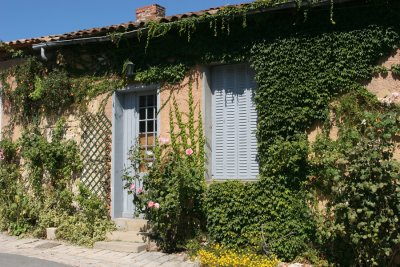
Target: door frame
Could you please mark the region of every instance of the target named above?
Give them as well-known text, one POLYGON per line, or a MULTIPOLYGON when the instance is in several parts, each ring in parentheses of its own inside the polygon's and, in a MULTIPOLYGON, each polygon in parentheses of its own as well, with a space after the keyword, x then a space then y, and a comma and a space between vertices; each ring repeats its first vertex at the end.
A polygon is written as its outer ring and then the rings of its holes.
MULTIPOLYGON (((126 114, 124 111, 124 98, 129 94, 135 94, 142 95, 148 92, 154 92, 157 97, 157 132, 159 132, 160 126, 160 118, 159 114, 160 106, 160 88, 158 84, 152 84, 148 85, 131 85, 123 89, 115 91, 112 96, 112 133, 111 178, 111 217, 114 218, 130 217, 125 213, 124 212, 124 193, 122 177, 124 169, 124 163, 127 155, 124 155, 124 133, 125 129, 124 120, 126 114)), ((131 218, 133 218, 133 212, 132 214, 131 218)))

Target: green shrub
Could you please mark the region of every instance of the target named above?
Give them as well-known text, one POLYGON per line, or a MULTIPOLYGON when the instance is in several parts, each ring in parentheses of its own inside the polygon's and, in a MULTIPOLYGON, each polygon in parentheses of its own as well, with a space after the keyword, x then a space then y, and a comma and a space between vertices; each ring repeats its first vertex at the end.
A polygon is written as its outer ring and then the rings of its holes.
POLYGON ((306 250, 314 235, 314 221, 307 200, 307 196, 302 186, 306 179, 308 171, 307 157, 308 153, 308 142, 304 136, 299 135, 293 140, 285 140, 278 137, 269 148, 268 154, 269 156, 265 163, 263 172, 271 174, 267 176, 260 176, 258 182, 246 183, 235 181, 211 184, 207 192, 205 203, 205 208, 207 216, 207 229, 211 240, 231 248, 237 248, 250 246, 261 253, 263 246, 267 243, 268 249, 277 255, 280 259, 290 260, 306 250))
POLYGON ((97 196, 93 194, 84 186, 80 183, 79 188, 79 192, 75 198, 77 205, 77 209, 72 215, 65 214, 61 217, 63 221, 59 221, 58 228, 56 232, 56 237, 62 239, 66 240, 78 245, 91 246, 97 241, 104 240, 107 232, 109 232, 115 229, 114 223, 109 219, 108 212, 105 202, 97 196))
POLYGON ((205 203, 207 218, 207 228, 211 241, 219 243, 229 248, 240 248, 249 247, 258 252, 262 252, 264 245, 268 244, 268 251, 272 252, 282 259, 291 260, 307 249, 313 235, 313 220, 305 202, 304 193, 300 192, 296 193, 270 182, 274 179, 272 177, 255 183, 242 183, 235 181, 211 184, 207 192, 205 203))
POLYGON ((18 235, 22 234, 28 231, 32 228, 32 224, 36 221, 38 214, 38 209, 34 204, 34 199, 25 194, 25 185, 21 181, 21 177, 19 167, 19 159, 17 155, 17 145, 10 140, 6 139, 0 141, 0 155, 1 153, 0 162, 0 226, 2 230, 6 230, 13 234, 18 235))

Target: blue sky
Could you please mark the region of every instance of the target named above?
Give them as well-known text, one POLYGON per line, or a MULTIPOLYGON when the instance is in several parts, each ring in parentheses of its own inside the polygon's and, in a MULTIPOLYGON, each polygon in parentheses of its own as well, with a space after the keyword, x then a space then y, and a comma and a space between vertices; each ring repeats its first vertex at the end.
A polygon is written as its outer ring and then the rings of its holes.
POLYGON ((248 2, 252 2, 249 0, 0 0, 0 40, 7 41, 24 38, 38 37, 48 35, 59 34, 82 29, 104 26, 126 22, 135 19, 135 9, 149 4, 157 3, 167 8, 167 15, 196 11, 213 7, 248 2))

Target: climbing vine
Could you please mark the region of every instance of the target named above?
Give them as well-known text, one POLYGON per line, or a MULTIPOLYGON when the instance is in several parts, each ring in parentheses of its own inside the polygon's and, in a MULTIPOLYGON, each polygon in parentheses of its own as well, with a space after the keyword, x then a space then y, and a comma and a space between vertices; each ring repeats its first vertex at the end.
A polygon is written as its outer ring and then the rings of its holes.
POLYGON ((61 119, 56 125, 50 137, 50 141, 41 133, 39 128, 31 126, 23 132, 22 136, 16 142, 6 139, 0 140, 0 229, 16 236, 31 234, 42 238, 46 236, 46 227, 60 227, 57 236, 66 240, 82 245, 92 245, 95 241, 104 239, 106 232, 113 229, 113 225, 108 218, 106 206, 98 197, 90 192, 82 185, 77 182, 82 165, 77 144, 71 140, 65 140, 64 136, 65 132, 64 124, 61 119))
POLYGON ((398 106, 379 103, 376 98, 365 91, 357 93, 353 92, 342 96, 332 108, 335 124, 340 127, 336 141, 329 138, 330 127, 318 136, 317 140, 313 146, 313 151, 310 155, 312 169, 309 183, 312 188, 329 200, 324 209, 320 210, 318 215, 320 218, 319 233, 327 246, 327 253, 334 261, 343 265, 374 266, 394 266, 394 258, 399 252, 398 248, 400 235, 400 230, 398 226, 400 207, 398 182, 400 178, 400 163, 392 158, 396 147, 394 140, 400 134, 400 110, 398 106))

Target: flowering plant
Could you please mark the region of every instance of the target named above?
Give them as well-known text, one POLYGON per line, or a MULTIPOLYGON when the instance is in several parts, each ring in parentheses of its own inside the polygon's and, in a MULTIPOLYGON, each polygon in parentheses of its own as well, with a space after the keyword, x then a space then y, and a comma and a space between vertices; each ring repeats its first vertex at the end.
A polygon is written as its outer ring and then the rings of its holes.
POLYGON ((175 98, 173 98, 173 104, 170 109, 170 138, 161 136, 157 141, 154 150, 154 159, 146 174, 140 173, 140 165, 145 162, 138 146, 133 147, 131 151, 131 163, 134 175, 125 174, 126 185, 128 189, 134 181, 139 187, 138 191, 132 190, 133 198, 136 210, 136 215, 143 214, 151 222, 152 236, 164 251, 175 251, 185 246, 186 242, 194 237, 199 229, 204 229, 205 221, 202 206, 203 194, 205 190, 205 183, 204 179, 205 169, 204 146, 205 142, 202 125, 201 112, 196 116, 191 90, 189 90, 188 104, 190 112, 186 113, 181 112, 175 98))

